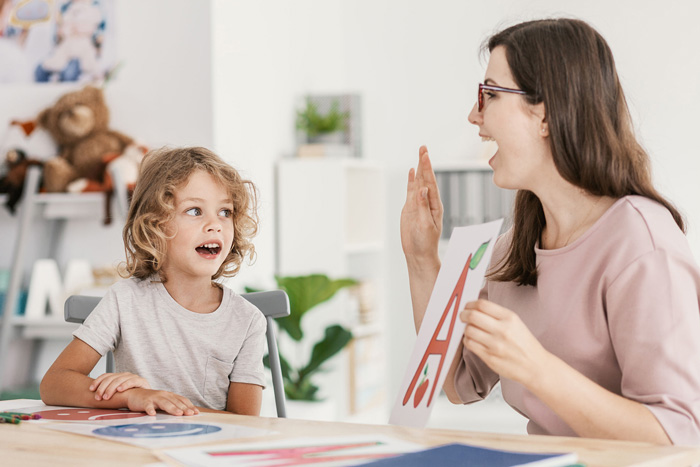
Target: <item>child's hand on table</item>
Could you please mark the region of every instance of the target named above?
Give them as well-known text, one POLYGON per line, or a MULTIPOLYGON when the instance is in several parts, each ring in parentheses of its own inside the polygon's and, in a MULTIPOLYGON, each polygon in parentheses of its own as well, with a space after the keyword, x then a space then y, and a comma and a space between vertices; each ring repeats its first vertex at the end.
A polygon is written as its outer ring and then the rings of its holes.
POLYGON ((133 388, 126 393, 127 397, 127 405, 130 410, 146 412, 149 415, 156 415, 156 408, 173 415, 179 416, 186 415, 197 415, 199 411, 188 398, 167 391, 137 388, 133 388))
POLYGON ((135 374, 124 372, 122 373, 105 373, 96 378, 89 387, 90 391, 95 391, 95 399, 99 401, 104 400, 108 400, 117 392, 123 392, 132 388, 138 388, 151 389, 147 380, 135 374))

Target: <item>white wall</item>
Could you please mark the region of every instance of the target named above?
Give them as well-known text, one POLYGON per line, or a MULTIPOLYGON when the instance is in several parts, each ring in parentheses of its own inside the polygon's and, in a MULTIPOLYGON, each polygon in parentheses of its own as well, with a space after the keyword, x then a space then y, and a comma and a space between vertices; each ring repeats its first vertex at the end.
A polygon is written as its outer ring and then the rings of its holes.
MULTIPOLYGON (((111 114, 111 128, 121 131, 150 146, 194 144, 208 146, 213 144, 211 82, 210 7, 208 2, 195 2, 188 0, 146 0, 137 2, 116 2, 117 53, 123 65, 115 80, 106 86, 105 94, 111 114)), ((0 136, 12 119, 30 119, 36 117, 42 109, 51 105, 61 95, 79 87, 73 84, 49 85, 0 85, 0 136)), ((119 228, 116 224, 106 235, 97 220, 68 223, 65 236, 71 240, 63 245, 60 252, 61 259, 88 254, 98 262, 124 257, 119 228)), ((11 259, 15 223, 2 206, 0 233, 4 239, 0 252, 0 267, 7 267, 11 259)))
MULTIPOLYGON (((143 0, 136 2, 116 1, 119 53, 126 65, 107 91, 113 127, 155 146, 163 144, 198 144, 212 147, 258 184, 261 196, 261 233, 257 241, 258 261, 233 282, 238 286, 271 281, 274 270, 273 161, 293 152, 294 104, 303 93, 358 92, 363 96, 364 155, 387 167, 387 253, 389 261, 385 303, 389 304, 390 395, 394 395, 414 338, 405 268, 399 242, 398 219, 403 200, 406 172, 415 163, 418 145, 427 144, 436 162, 479 156, 481 146, 475 131, 467 120, 484 67, 478 56, 479 46, 490 32, 515 21, 552 15, 572 15, 591 22, 610 41, 642 141, 653 157, 656 178, 661 189, 689 216, 690 239, 695 252, 700 252, 698 185, 694 179, 700 168, 694 135, 699 105, 700 55, 695 51, 700 38, 696 22, 700 8, 695 1, 642 2, 634 1, 491 0, 487 3, 446 0, 431 2, 412 0, 260 0, 256 2, 223 0, 143 0)), ((118 229, 102 236, 102 227, 78 223, 67 230, 68 238, 82 238, 81 243, 66 245, 62 255, 67 258, 89 252, 93 257, 122 258, 118 229)), ((11 118, 33 115, 61 93, 60 88, 0 88, 0 125, 11 118)), ((0 268, 10 265, 13 220, 0 208, 0 268)))
MULTIPOLYGON (((189 0, 141 0, 137 2, 115 1, 117 37, 117 54, 124 65, 115 80, 106 87, 105 94, 111 113, 111 127, 135 138, 152 147, 164 145, 213 145, 210 27, 210 3, 189 0)), ((101 213, 97 207, 95 218, 68 221, 65 225, 57 254, 61 268, 69 258, 87 258, 95 265, 109 265, 125 259, 119 221, 108 227, 101 226, 101 213)), ((76 85, 3 85, 0 89, 0 136, 11 119, 33 119, 40 110, 50 105, 62 94, 75 89, 76 85)), ((9 215, 4 207, 0 205, 0 267, 9 269, 16 237, 17 218, 9 215)), ((34 223, 31 239, 26 252, 26 281, 33 260, 47 255, 45 230, 47 224, 38 220, 34 223)), ((69 339, 45 342, 36 374, 40 377, 69 339)))
POLYGON ((214 55, 215 140, 218 150, 234 154, 234 161, 249 172, 262 188, 264 233, 259 240, 260 262, 244 276, 261 279, 272 272, 272 167, 275 160, 293 151, 293 103, 302 93, 359 92, 364 100, 364 157, 381 161, 387 168, 387 241, 389 262, 385 301, 389 306, 390 395, 394 396, 414 339, 407 280, 399 240, 399 213, 404 200, 406 171, 415 163, 418 145, 427 144, 436 162, 479 156, 481 149, 476 130, 467 121, 485 65, 479 61, 479 46, 489 33, 517 21, 549 16, 574 16, 590 22, 607 38, 613 50, 641 141, 651 154, 658 186, 688 215, 690 226, 689 238, 696 253, 700 252, 698 185, 693 178, 700 172, 700 161, 694 135, 699 106, 700 56, 696 51, 700 33, 695 24, 700 8, 694 1, 653 2, 593 0, 589 2, 552 0, 492 0, 487 2, 395 0, 317 1, 262 0, 257 2, 214 0, 212 6, 214 55))

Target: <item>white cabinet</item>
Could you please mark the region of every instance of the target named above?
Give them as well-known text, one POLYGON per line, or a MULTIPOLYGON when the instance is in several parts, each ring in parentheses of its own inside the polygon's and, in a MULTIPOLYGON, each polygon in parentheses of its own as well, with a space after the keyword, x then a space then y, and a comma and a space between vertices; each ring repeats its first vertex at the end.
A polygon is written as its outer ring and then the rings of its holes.
POLYGON ((308 159, 282 159, 278 164, 277 178, 278 262, 276 266, 277 272, 284 275, 297 275, 320 272, 333 276, 350 275, 358 276, 375 275, 374 266, 380 264, 383 249, 385 217, 384 212, 384 177, 382 169, 377 165, 358 159, 336 159, 330 158, 308 159), (363 256, 371 256, 371 266, 363 260, 363 256))
POLYGON ((384 246, 385 230, 385 187, 384 172, 380 165, 362 159, 346 158, 297 158, 280 160, 277 166, 277 255, 276 274, 284 275, 326 274, 332 278, 351 277, 366 283, 365 296, 369 296, 369 319, 363 320, 360 316, 357 295, 343 289, 327 304, 320 305, 305 318, 304 324, 314 328, 305 331, 313 343, 327 324, 335 322, 350 328, 357 339, 346 352, 334 360, 335 368, 320 380, 322 392, 333 395, 337 402, 337 418, 345 419, 371 407, 364 402, 379 400, 386 385, 384 381, 369 381, 358 376, 364 374, 362 366, 372 364, 371 373, 382 379, 386 374, 378 369, 377 361, 382 362, 382 353, 373 361, 368 361, 361 351, 371 345, 377 348, 383 347, 382 320, 385 260, 384 246))

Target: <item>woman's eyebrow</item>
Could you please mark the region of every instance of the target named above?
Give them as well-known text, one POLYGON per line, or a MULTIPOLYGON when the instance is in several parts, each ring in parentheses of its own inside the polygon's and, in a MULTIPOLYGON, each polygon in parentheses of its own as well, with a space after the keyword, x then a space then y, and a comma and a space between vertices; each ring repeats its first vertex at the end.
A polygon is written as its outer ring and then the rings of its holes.
POLYGON ((490 78, 486 78, 484 81, 484 84, 497 86, 498 85, 494 80, 490 78))

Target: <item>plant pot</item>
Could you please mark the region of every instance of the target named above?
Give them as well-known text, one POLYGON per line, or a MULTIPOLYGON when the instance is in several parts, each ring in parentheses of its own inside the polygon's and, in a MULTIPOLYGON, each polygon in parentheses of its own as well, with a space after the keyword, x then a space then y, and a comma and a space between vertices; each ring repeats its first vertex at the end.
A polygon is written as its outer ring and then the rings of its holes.
POLYGON ((336 421, 337 413, 335 400, 328 399, 321 401, 311 401, 291 400, 287 399, 286 404, 287 418, 311 420, 336 421))
POLYGON ((345 144, 345 133, 342 131, 335 131, 336 132, 318 134, 314 137, 309 137, 309 143, 314 144, 345 144))

